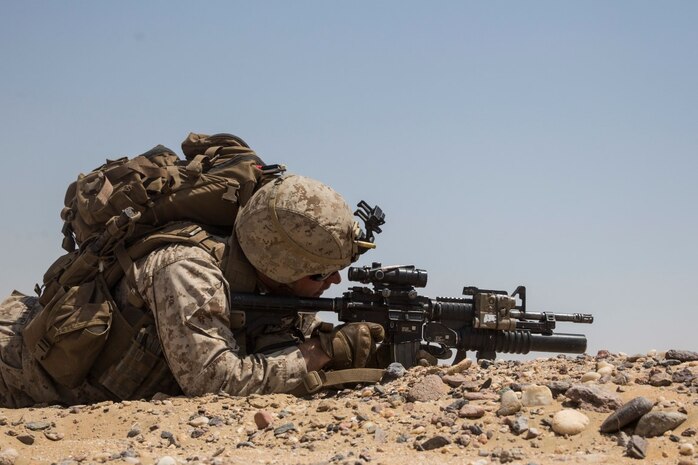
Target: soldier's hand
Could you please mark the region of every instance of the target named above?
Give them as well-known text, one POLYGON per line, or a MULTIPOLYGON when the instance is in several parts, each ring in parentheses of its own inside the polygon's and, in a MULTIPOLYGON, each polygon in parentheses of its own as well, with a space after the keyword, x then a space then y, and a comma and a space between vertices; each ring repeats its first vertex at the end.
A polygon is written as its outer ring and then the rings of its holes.
POLYGON ((332 360, 326 367, 336 369, 357 368, 366 367, 368 361, 375 355, 376 345, 384 340, 385 334, 383 327, 379 324, 367 322, 349 323, 338 327, 328 333, 319 333, 320 341, 323 349, 332 360))

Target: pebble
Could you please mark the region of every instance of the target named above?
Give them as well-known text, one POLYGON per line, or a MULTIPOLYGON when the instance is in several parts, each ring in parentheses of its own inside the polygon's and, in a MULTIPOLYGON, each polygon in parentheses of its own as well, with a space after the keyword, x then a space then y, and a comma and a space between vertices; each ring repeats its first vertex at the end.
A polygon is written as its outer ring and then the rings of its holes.
POLYGON ((562 435, 574 435, 583 431, 589 424, 589 418, 583 413, 573 409, 565 409, 558 412, 553 416, 552 423, 552 428, 555 433, 562 435))
POLYGON ((460 386, 466 381, 465 377, 462 376, 457 374, 453 375, 448 375, 443 376, 442 381, 451 387, 455 388, 460 386))
POLYGON ((18 453, 15 449, 11 448, 6 448, 8 449, 3 449, 0 453, 0 465, 14 465, 19 457, 18 453))
POLYGON ((421 451, 425 451, 432 450, 443 447, 452 443, 447 437, 438 435, 439 436, 435 436, 424 442, 415 444, 415 449, 421 451))
POLYGON ((156 465, 177 465, 177 462, 173 457, 169 456, 163 456, 157 460, 156 465))
POLYGON ((61 433, 53 431, 44 431, 44 436, 48 439, 52 441, 58 441, 63 439, 64 437, 65 436, 61 433))
POLYGON ((273 424, 274 419, 271 413, 264 410, 260 410, 255 413, 254 418, 255 423, 258 429, 262 430, 268 427, 273 424))
POLYGON ((679 453, 682 455, 687 456, 691 456, 695 453, 695 449, 693 445, 689 443, 683 443, 679 445, 679 453))
POLYGON ((25 424, 25 427, 31 431, 39 431, 47 429, 51 427, 51 423, 38 421, 40 422, 29 422, 25 424))
POLYGON ((554 398, 558 397, 560 394, 564 394, 571 386, 571 384, 567 382, 557 381, 553 381, 549 383, 548 382, 547 386, 550 390, 554 398))
POLYGON ((387 368, 383 376, 383 380, 392 380, 396 379, 401 378, 406 374, 406 369, 402 364, 397 362, 392 362, 387 368))
POLYGON ((522 405, 517 396, 515 392, 511 390, 508 390, 501 394, 500 407, 497 412, 497 415, 501 416, 505 416, 514 414, 521 410, 522 405))
POLYGON ((665 372, 660 372, 650 375, 649 384, 656 387, 666 386, 670 386, 672 383, 672 377, 665 372))
POLYGON ((646 456, 647 445, 648 445, 646 440, 640 436, 636 435, 633 435, 628 442, 626 449, 626 453, 629 457, 639 459, 644 459, 646 456))
POLYGON ((528 440, 536 438, 541 434, 540 430, 536 428, 532 427, 528 428, 523 436, 524 439, 528 440))
POLYGON ((274 436, 278 436, 290 431, 297 431, 294 424, 292 423, 287 423, 279 427, 274 430, 274 436))
POLYGON ((651 437, 660 436, 667 431, 675 429, 687 419, 687 415, 677 412, 650 412, 641 417, 635 429, 635 434, 644 437, 651 437))
POLYGON ((193 427, 199 427, 208 425, 210 419, 205 416, 197 416, 189 421, 188 424, 193 427))
POLYGON ((416 401, 425 402, 438 400, 448 392, 448 388, 444 384, 439 376, 432 374, 433 375, 428 375, 417 381, 410 389, 407 394, 407 399, 413 402, 416 401))
POLYGON ((22 443, 26 445, 32 445, 35 441, 35 439, 33 435, 27 434, 21 434, 16 437, 21 443, 22 443))
POLYGON ((515 418, 509 417, 506 418, 505 423, 509 426, 512 433, 516 435, 519 435, 529 429, 528 418, 522 415, 517 415, 515 418))
POLYGON ((599 430, 603 433, 609 433, 618 431, 625 426, 639 419, 653 408, 653 402, 644 397, 636 397, 622 406, 605 419, 601 425, 599 430))
POLYGON ((521 402, 523 406, 528 407, 550 405, 553 401, 552 391, 546 386, 530 385, 523 388, 521 402))
POLYGON ((597 372, 588 372, 584 374, 583 374, 581 378, 581 382, 584 383, 590 382, 594 382, 600 379, 601 378, 601 374, 597 372))
POLYGON ((475 419, 480 418, 484 416, 485 412, 484 407, 466 404, 458 412, 458 416, 462 418, 475 419))
POLYGON ((683 362, 695 361, 698 360, 698 352, 689 351, 685 350, 672 350, 667 351, 665 355, 665 359, 674 359, 683 362))
POLYGON ((592 410, 599 412, 608 412, 615 411, 624 404, 617 394, 609 392, 597 386, 578 384, 573 386, 565 392, 565 396, 573 402, 577 403, 582 408, 592 410))
POLYGON ((460 362, 450 367, 446 370, 446 375, 452 375, 456 374, 461 373, 469 369, 472 365, 473 361, 467 358, 460 362))

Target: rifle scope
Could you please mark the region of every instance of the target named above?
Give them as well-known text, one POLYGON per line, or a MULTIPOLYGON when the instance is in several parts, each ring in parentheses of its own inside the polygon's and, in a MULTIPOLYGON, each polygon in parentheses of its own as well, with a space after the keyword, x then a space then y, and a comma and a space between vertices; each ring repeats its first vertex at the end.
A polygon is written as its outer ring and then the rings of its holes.
POLYGON ((358 267, 350 267, 348 270, 348 279, 351 281, 360 282, 366 284, 376 284, 397 285, 419 287, 426 287, 428 276, 426 270, 416 269, 414 265, 382 267, 381 263, 373 263, 372 266, 358 267))

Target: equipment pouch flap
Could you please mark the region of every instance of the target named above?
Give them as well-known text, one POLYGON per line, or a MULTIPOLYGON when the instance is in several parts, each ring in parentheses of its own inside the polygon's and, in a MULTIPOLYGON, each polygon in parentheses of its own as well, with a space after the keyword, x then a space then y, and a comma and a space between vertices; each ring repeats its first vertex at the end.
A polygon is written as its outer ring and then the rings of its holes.
POLYGON ((24 340, 31 353, 58 383, 71 388, 78 386, 84 379, 101 351, 107 338, 116 306, 102 277, 99 275, 93 280, 57 293, 44 309, 28 324, 23 333, 24 340))

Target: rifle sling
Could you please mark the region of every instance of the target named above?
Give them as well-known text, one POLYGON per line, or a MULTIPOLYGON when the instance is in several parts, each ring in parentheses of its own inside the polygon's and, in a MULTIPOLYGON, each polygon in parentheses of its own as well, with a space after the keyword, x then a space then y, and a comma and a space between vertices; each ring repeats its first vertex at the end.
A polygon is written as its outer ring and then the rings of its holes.
POLYGON ((309 372, 303 379, 302 384, 292 392, 297 395, 312 394, 323 388, 336 386, 344 384, 359 383, 378 383, 382 378, 384 373, 384 369, 364 368, 353 368, 326 372, 321 370, 309 372))

